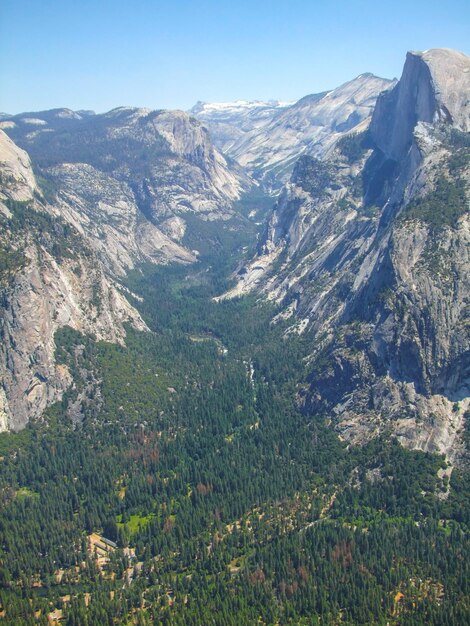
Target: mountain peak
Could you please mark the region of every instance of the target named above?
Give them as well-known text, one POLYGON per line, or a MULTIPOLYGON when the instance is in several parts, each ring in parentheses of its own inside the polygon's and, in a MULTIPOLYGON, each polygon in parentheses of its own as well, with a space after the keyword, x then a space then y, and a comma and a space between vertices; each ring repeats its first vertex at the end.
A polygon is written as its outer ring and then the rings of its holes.
POLYGON ((265 124, 249 132, 231 147, 228 153, 242 165, 251 169, 266 180, 271 179, 274 171, 278 182, 286 182, 289 178, 295 162, 300 155, 305 153, 319 158, 327 152, 343 133, 349 132, 367 122, 375 105, 378 95, 395 84, 391 81, 366 73, 355 78, 330 91, 306 96, 278 113, 265 124))
POLYGON ((401 160, 412 144, 414 130, 418 122, 449 124, 461 131, 466 132, 470 131, 470 101, 468 97, 470 90, 470 58, 459 52, 447 49, 432 49, 424 52, 408 52, 402 75, 399 81, 393 89, 379 97, 371 123, 371 133, 376 144, 385 155, 395 161, 401 160))
POLYGON ((470 90, 470 57, 456 50, 443 48, 428 50, 422 53, 413 53, 422 59, 429 69, 434 90, 437 108, 436 112, 439 119, 447 121, 460 130, 464 132, 470 131, 470 101, 468 97, 470 90))

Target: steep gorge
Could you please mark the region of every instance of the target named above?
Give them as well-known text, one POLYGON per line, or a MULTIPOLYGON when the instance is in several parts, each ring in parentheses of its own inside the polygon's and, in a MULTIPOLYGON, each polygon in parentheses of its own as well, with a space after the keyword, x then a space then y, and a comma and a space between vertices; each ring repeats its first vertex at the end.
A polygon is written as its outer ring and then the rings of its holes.
MULTIPOLYGON (((383 432, 395 434, 404 445, 443 453, 453 460, 461 456, 465 413, 469 407, 469 190, 469 58, 451 50, 409 53, 398 84, 366 74, 330 93, 308 98, 277 111, 271 121, 259 123, 247 134, 265 132, 281 146, 279 181, 296 160, 290 181, 285 185, 259 239, 257 255, 239 268, 235 286, 220 299, 256 292, 277 303, 282 318, 290 320, 290 332, 304 333, 311 345, 307 385, 299 384, 298 403, 306 413, 327 415, 343 438, 361 443, 383 432), (292 139, 293 119, 302 126, 305 115, 309 124, 300 144, 292 139)), ((63 110, 24 114, 1 121, 1 126, 33 159, 36 177, 27 154, 2 133, 2 247, 4 258, 2 282, 2 429, 21 429, 30 418, 38 419, 72 382, 67 370, 54 364, 54 332, 66 325, 99 339, 124 342, 126 321, 141 330, 146 326, 129 300, 123 282, 128 272, 148 262, 194 264, 203 250, 214 246, 228 259, 221 234, 230 234, 239 250, 254 236, 255 225, 239 211, 236 202, 253 183, 249 175, 215 149, 201 124, 184 113, 121 108, 99 116, 63 110)), ((259 149, 249 141, 237 157, 253 174, 251 151, 264 160, 267 145, 263 139, 259 149)))
POLYGON ((67 326, 100 340, 124 343, 126 322, 141 331, 147 328, 140 315, 129 302, 129 293, 123 282, 128 272, 145 264, 196 263, 199 251, 186 245, 187 219, 191 219, 191 234, 193 241, 200 227, 202 232, 199 238, 205 244, 204 224, 220 221, 222 231, 244 228, 247 220, 231 207, 250 184, 249 178, 239 171, 229 171, 225 159, 213 146, 207 133, 198 122, 183 113, 122 108, 103 115, 81 114, 62 109, 16 116, 1 122, 0 141, 1 296, 2 300, 0 362, 2 381, 0 392, 0 430, 20 430, 30 420, 40 419, 47 407, 61 399, 64 391, 72 384, 71 372, 56 363, 54 335, 58 329, 67 326), (8 132, 27 152, 14 143, 4 131, 8 132))

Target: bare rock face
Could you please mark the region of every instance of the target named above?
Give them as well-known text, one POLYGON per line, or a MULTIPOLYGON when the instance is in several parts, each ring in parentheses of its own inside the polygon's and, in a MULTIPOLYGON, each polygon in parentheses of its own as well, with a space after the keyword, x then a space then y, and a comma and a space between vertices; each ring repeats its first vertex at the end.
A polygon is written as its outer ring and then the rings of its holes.
POLYGON ((394 82, 368 74, 364 74, 332 91, 306 96, 294 104, 278 112, 266 123, 245 134, 239 141, 234 143, 227 152, 235 160, 267 183, 271 180, 275 184, 288 181, 296 161, 301 154, 322 157, 343 134, 354 130, 363 130, 368 123, 378 95, 392 86, 394 82))
POLYGON ((130 322, 136 329, 144 330, 146 326, 135 309, 130 305, 107 272, 99 257, 88 244, 86 239, 60 219, 54 219, 39 198, 38 189, 28 156, 1 132, 0 168, 2 205, 5 209, 0 215, 1 228, 0 239, 1 266, 0 271, 0 294, 1 302, 0 331, 2 339, 0 346, 0 430, 19 430, 31 419, 39 418, 48 406, 61 398, 64 391, 72 381, 67 369, 54 363, 54 334, 59 327, 68 326, 97 338, 121 343, 125 336, 124 322, 130 322))
POLYGON ((216 146, 224 153, 230 153, 233 146, 237 144, 250 132, 263 126, 271 121, 273 117, 293 104, 293 102, 270 101, 266 102, 260 101, 246 101, 240 100, 233 102, 217 102, 213 103, 199 102, 191 109, 190 114, 198 119, 207 127, 216 146))
POLYGON ((422 53, 408 52, 401 79, 395 87, 378 98, 370 126, 370 135, 376 149, 374 157, 368 165, 369 191, 366 198, 369 203, 383 203, 386 199, 395 204, 399 203, 407 183, 422 160, 423 145, 419 145, 419 127, 424 128, 428 125, 448 125, 461 132, 469 132, 470 105, 468 95, 470 88, 470 59, 465 55, 456 51, 444 49, 434 49, 422 53), (394 194, 387 194, 393 181, 394 194))
MULTIPOLYGON (((148 113, 139 130, 145 139, 155 134, 166 142, 167 148, 151 166, 146 177, 140 177, 131 166, 127 179, 134 185, 137 180, 137 197, 143 204, 147 203, 153 217, 158 221, 173 215, 183 215, 188 212, 200 213, 215 219, 226 217, 230 212, 231 203, 238 198, 248 181, 246 177, 239 179, 228 169, 225 159, 214 147, 206 130, 199 122, 180 111, 159 111, 148 113)), ((134 138, 136 130, 131 126, 128 131, 134 138)))
POLYGON ((425 53, 409 53, 400 83, 378 98, 369 132, 341 138, 322 161, 304 155, 297 163, 290 182, 284 189, 259 244, 258 255, 239 271, 237 285, 226 297, 257 289, 282 305, 282 316, 292 321, 291 332, 306 332, 312 339, 310 387, 300 400, 307 411, 328 414, 343 438, 360 443, 384 431, 394 433, 404 445, 446 454, 451 461, 458 461, 465 413, 470 405, 470 280, 470 150, 468 106, 470 59, 451 50, 432 50, 425 53))
POLYGON ((208 214, 224 219, 230 211, 231 205, 250 182, 246 176, 234 174, 228 167, 224 157, 215 149, 205 128, 193 118, 181 111, 156 111, 122 107, 101 115, 85 116, 60 114, 49 111, 34 114, 34 119, 43 122, 33 124, 31 114, 16 116, 2 123, 10 137, 28 152, 35 163, 48 178, 50 168, 70 164, 86 164, 109 177, 128 185, 140 210, 146 218, 157 223, 173 214, 195 213, 208 214))
POLYGON ((463 132, 469 132, 470 106, 468 95, 470 88, 470 59, 465 55, 456 51, 444 49, 433 49, 423 53, 415 52, 408 53, 401 79, 393 89, 381 95, 378 99, 371 123, 371 135, 376 145, 387 157, 398 161, 403 160, 414 141, 414 131, 418 122, 437 124, 441 123, 450 124, 456 129, 463 132))
POLYGON ((25 151, 18 148, 8 137, 4 132, 0 130, 0 170, 1 174, 0 185, 0 201, 7 197, 19 201, 27 200, 31 198, 36 188, 36 182, 31 167, 31 163, 28 155, 25 151), (2 190, 4 187, 8 187, 8 194, 2 190))
POLYGON ((88 164, 74 163, 66 163, 49 168, 48 173, 53 180, 58 190, 57 198, 49 208, 50 212, 72 224, 89 242, 99 255, 107 269, 115 276, 121 276, 141 262, 153 262, 162 263, 175 262, 190 263, 196 260, 195 256, 175 240, 168 236, 151 221, 139 218, 140 211, 136 203, 135 197, 129 185, 88 164))
POLYGON ((426 64, 429 69, 434 89, 436 102, 435 121, 449 122, 455 128, 463 132, 470 132, 470 102, 468 96, 470 88, 470 61, 468 56, 455 50, 447 49, 431 49, 421 54, 422 61, 426 64))
POLYGON ((370 128, 372 137, 378 149, 382 151, 386 157, 398 161, 404 159, 413 141, 413 131, 418 121, 432 123, 436 110, 436 97, 429 67, 424 61, 420 54, 408 53, 401 79, 391 91, 379 97, 372 119, 370 128))

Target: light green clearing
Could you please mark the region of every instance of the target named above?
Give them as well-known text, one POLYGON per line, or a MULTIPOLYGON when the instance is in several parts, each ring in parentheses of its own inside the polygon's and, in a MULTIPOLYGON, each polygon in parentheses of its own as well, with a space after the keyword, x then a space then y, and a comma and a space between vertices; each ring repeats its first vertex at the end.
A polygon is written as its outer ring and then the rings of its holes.
POLYGON ((131 536, 135 534, 140 530, 146 527, 155 516, 155 514, 143 515, 134 514, 130 516, 128 521, 124 523, 122 521, 122 515, 117 515, 116 519, 118 527, 122 527, 126 526, 131 536))

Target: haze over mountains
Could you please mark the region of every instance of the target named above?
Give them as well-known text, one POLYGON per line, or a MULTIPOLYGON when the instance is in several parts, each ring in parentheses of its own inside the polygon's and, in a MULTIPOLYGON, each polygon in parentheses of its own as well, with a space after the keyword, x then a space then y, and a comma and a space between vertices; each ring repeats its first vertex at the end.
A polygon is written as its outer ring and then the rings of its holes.
POLYGON ((398 82, 363 74, 332 91, 306 96, 297 102, 198 103, 190 113, 121 107, 103 114, 62 109, 2 116, 0 123, 0 451, 0 618, 12 626, 109 624, 218 626, 354 624, 437 626, 470 623, 470 450, 470 57, 449 49, 409 52, 398 82))
POLYGON ((203 123, 208 128, 216 146, 227 154, 236 143, 249 132, 264 126, 278 113, 284 110, 295 102, 265 101, 241 101, 215 103, 199 102, 188 112, 203 123))
POLYGON ((393 81, 379 78, 371 74, 364 74, 332 91, 306 96, 295 103, 275 103, 262 106, 258 103, 245 103, 241 106, 212 107, 208 105, 193 108, 192 113, 208 125, 216 143, 232 158, 245 168, 256 178, 278 187, 288 180, 296 160, 304 153, 321 158, 343 133, 361 130, 363 124, 367 125, 378 95, 393 85, 393 81), (225 111, 231 112, 226 116, 225 111))
POLYGON ((69 382, 68 373, 54 365, 54 331, 66 324, 100 338, 123 341, 125 319, 138 328, 146 327, 128 300, 120 279, 140 263, 195 263, 203 250, 218 240, 217 229, 234 232, 255 228, 256 202, 248 212, 233 204, 257 185, 283 190, 258 242, 258 254, 240 269, 232 295, 255 291, 280 304, 296 332, 313 329, 312 362, 325 359, 325 370, 312 370, 310 388, 302 402, 308 411, 329 411, 343 436, 361 441, 389 425, 409 445, 451 453, 468 403, 468 198, 469 60, 465 55, 445 49, 409 54, 399 83, 364 74, 330 92, 307 96, 296 103, 197 104, 191 112, 199 121, 185 113, 121 108, 99 115, 62 109, 17 115, 1 121, 3 246, 8 268, 3 277, 2 428, 18 429, 59 397, 69 382), (416 420, 432 419, 435 424, 418 428, 416 420))

